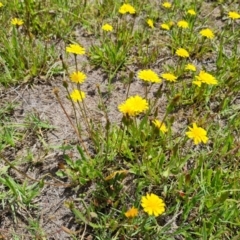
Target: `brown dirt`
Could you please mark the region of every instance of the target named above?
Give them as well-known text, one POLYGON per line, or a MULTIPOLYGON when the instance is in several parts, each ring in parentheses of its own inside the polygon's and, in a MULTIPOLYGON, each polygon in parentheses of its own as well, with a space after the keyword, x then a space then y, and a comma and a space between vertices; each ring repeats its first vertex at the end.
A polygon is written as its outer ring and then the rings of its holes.
MULTIPOLYGON (((13 113, 12 119, 19 123, 23 123, 26 116, 31 113, 35 113, 43 120, 47 121, 56 128, 42 133, 42 139, 48 144, 47 148, 36 136, 33 129, 28 130, 24 143, 14 148, 10 148, 5 152, 5 156, 11 160, 17 159, 22 163, 29 150, 34 155, 34 161, 30 168, 28 164, 22 164, 21 169, 35 179, 41 179, 42 176, 48 173, 54 176, 62 159, 63 152, 57 148, 49 148, 49 146, 53 147, 60 146, 67 142, 73 144, 77 144, 77 139, 67 119, 53 93, 53 89, 57 87, 59 90, 59 95, 64 106, 69 116, 74 120, 74 116, 71 104, 66 97, 66 92, 62 84, 63 76, 57 76, 47 80, 36 79, 32 85, 23 85, 16 87, 12 87, 6 90, 1 90, 1 94, 0 98, 2 102, 9 102, 18 104, 13 113)), ((75 223, 73 214, 63 203, 76 197, 76 193, 65 187, 50 185, 45 185, 40 196, 36 198, 37 209, 33 209, 30 213, 27 209, 19 209, 16 224, 13 219, 13 216, 4 210, 0 217, 0 233, 7 239, 11 239, 11 232, 19 236, 25 236, 21 239, 30 239, 27 219, 38 219, 47 238, 52 240, 71 239, 66 229, 68 229, 74 232, 79 231, 78 237, 83 233, 83 227, 75 223)), ((125 72, 120 72, 113 81, 111 94, 107 94, 107 79, 105 74, 101 70, 92 68, 88 63, 86 57, 79 57, 78 62, 84 66, 84 70, 87 75, 87 81, 82 85, 82 89, 86 92, 87 96, 85 100, 90 117, 96 121, 104 124, 106 120, 103 113, 98 107, 98 103, 99 99, 96 86, 99 85, 106 104, 111 122, 119 122, 122 116, 116 107, 126 98, 127 86, 123 84, 125 72)), ((135 77, 131 86, 129 96, 137 94, 144 96, 144 88, 142 83, 135 77)), ((164 93, 159 100, 159 117, 164 115, 166 104, 166 100, 165 83, 162 88, 164 93)), ((77 30, 78 40, 83 46, 87 48, 91 45, 91 41, 88 36, 84 36, 81 30, 77 30)), ((186 120, 186 113, 179 112, 173 130, 178 131, 186 120)), ((155 65, 155 71, 160 74, 162 71, 162 62, 166 61, 165 57, 160 56, 155 65)), ((18 181, 23 181, 25 177, 13 170, 11 170, 12 175, 17 175, 18 181)), ((74 69, 73 59, 69 58, 68 62, 70 69, 74 69)), ((57 184, 54 178, 48 177, 48 183, 57 184)), ((151 90, 150 96, 154 94, 158 87, 154 86, 151 90)), ((133 66, 129 68, 136 74, 139 69, 133 66)), ((63 53, 64 47, 59 47, 60 53, 63 53)), ((216 18, 219 14, 219 11, 215 10, 216 18)), ((88 144, 88 140, 85 136, 84 141, 88 144)), ((85 236, 91 238, 88 232, 85 236)), ((67 183, 62 182, 63 185, 67 183)))
MULTIPOLYGON (((59 90, 59 95, 64 106, 69 116, 74 120, 74 115, 70 101, 66 97, 66 91, 62 85, 63 77, 59 76, 47 81, 40 81, 36 79, 31 86, 24 85, 7 89, 1 96, 2 101, 17 104, 12 116, 15 121, 19 123, 24 123, 26 116, 32 113, 36 114, 41 120, 49 122, 56 129, 44 131, 41 134, 44 141, 48 146, 47 148, 36 136, 34 129, 30 129, 25 132, 25 141, 15 148, 11 148, 5 152, 5 156, 9 159, 16 160, 23 163, 29 151, 33 154, 34 158, 33 162, 29 168, 29 164, 22 164, 19 168, 30 176, 35 179, 41 179, 45 174, 49 173, 54 176, 58 168, 59 162, 63 161, 63 152, 53 147, 60 146, 67 142, 73 144, 77 144, 77 139, 69 122, 54 95, 53 90, 56 86, 59 90)), ((64 187, 46 185, 42 190, 41 195, 35 199, 39 209, 29 211, 25 210, 19 210, 18 222, 14 223, 12 215, 2 214, 0 221, 0 229, 2 229, 5 237, 10 236, 12 232, 20 236, 24 236, 24 239, 29 239, 29 230, 25 230, 28 225, 27 219, 37 219, 41 223, 41 227, 47 236, 52 236, 47 239, 70 239, 69 234, 64 231, 64 227, 69 229, 74 232, 78 231, 80 232, 78 224, 75 224, 73 216, 70 210, 63 203, 76 197, 76 193, 70 191, 64 187)), ((107 82, 106 75, 98 69, 92 69, 88 65, 87 80, 82 86, 82 90, 86 92, 87 96, 85 100, 88 110, 89 116, 96 121, 105 124, 106 121, 103 112, 98 107, 98 103, 99 99, 96 86, 99 85, 107 107, 109 119, 113 122, 119 122, 122 116, 117 107, 126 97, 127 86, 123 84, 121 79, 115 77, 110 96, 107 91, 107 82)), ((138 94, 144 96, 144 90, 143 85, 135 76, 129 92, 129 96, 138 94)), ((24 176, 11 169, 11 174, 21 182, 24 182, 24 176)), ((164 96, 159 100, 161 116, 164 112, 165 104, 165 98, 164 96)), ((55 184, 57 182, 50 177, 47 182, 55 184)), ((157 86, 151 89, 151 96, 157 90, 157 86)), ((87 41, 81 40, 81 44, 85 46, 87 41)), ((88 144, 88 140, 85 136, 84 141, 88 144)))

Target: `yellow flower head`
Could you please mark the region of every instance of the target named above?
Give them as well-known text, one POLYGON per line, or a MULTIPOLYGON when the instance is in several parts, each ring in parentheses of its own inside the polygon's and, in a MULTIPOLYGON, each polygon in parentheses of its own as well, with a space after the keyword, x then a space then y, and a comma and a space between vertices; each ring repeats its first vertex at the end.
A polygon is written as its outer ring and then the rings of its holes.
POLYGON ((149 19, 147 20, 147 24, 148 24, 150 28, 154 28, 153 20, 149 19))
POLYGON ((139 71, 138 76, 138 78, 144 81, 149 82, 156 83, 160 83, 161 81, 161 80, 155 72, 149 69, 147 70, 143 70, 139 71))
POLYGON ((192 64, 188 63, 190 64, 188 64, 185 66, 185 70, 194 71, 195 73, 196 69, 196 66, 192 64))
POLYGON ((149 109, 148 102, 146 100, 141 97, 137 95, 129 98, 123 103, 118 106, 119 111, 123 113, 124 115, 131 116, 135 116, 149 109))
POLYGON ((162 6, 165 8, 171 8, 172 4, 169 2, 165 2, 161 4, 163 5, 162 6))
POLYGON ((199 86, 200 87, 202 83, 205 83, 209 85, 214 85, 218 84, 218 82, 215 77, 208 73, 202 70, 202 72, 201 70, 198 76, 196 76, 196 80, 192 82, 195 84, 199 86))
POLYGON ((176 82, 177 77, 173 74, 171 73, 164 73, 160 75, 162 76, 161 77, 168 81, 172 82, 176 82))
POLYGON ((129 4, 124 4, 120 7, 119 12, 119 13, 124 14, 128 13, 133 14, 137 13, 136 12, 135 8, 129 4))
POLYGON ((75 102, 80 101, 81 102, 85 97, 85 93, 82 91, 80 91, 76 89, 74 89, 70 94, 71 99, 75 102))
POLYGON ((102 26, 102 30, 107 31, 111 31, 109 32, 113 31, 113 27, 109 24, 105 24, 102 26))
POLYGON ((168 131, 166 125, 158 120, 156 119, 152 121, 152 122, 156 128, 158 128, 162 133, 166 133, 168 131))
POLYGON ((85 54, 85 49, 78 44, 71 44, 67 47, 66 48, 66 52, 67 52, 75 54, 81 55, 85 54))
POLYGON ((126 213, 125 211, 125 216, 128 218, 132 218, 137 216, 138 214, 138 209, 134 207, 130 208, 126 213))
POLYGON ((168 24, 164 23, 160 25, 162 29, 166 30, 170 30, 170 26, 168 24))
POLYGON ((150 215, 158 216, 165 212, 165 204, 161 198, 160 198, 156 195, 152 193, 151 194, 147 194, 147 195, 142 197, 141 202, 141 206, 143 207, 144 211, 150 215))
POLYGON ((0 1, 0 9, 3 5, 0 1))
POLYGON ((196 13, 195 10, 191 9, 190 9, 186 12, 189 14, 193 16, 197 14, 196 13))
POLYGON ((176 52, 176 56, 177 55, 180 57, 186 58, 190 56, 189 55, 188 51, 183 48, 178 48, 176 52))
POLYGON ((231 11, 228 13, 228 17, 234 20, 237 19, 239 19, 240 18, 240 14, 236 13, 238 12, 231 11))
POLYGON ((189 26, 188 22, 184 20, 181 20, 177 22, 177 26, 181 28, 185 28, 183 29, 189 28, 189 26))
POLYGON ((85 81, 86 77, 86 76, 83 72, 77 71, 75 72, 73 72, 70 76, 71 81, 77 83, 83 83, 85 81))
POLYGON ((24 23, 22 19, 17 18, 13 18, 11 21, 11 24, 14 25, 20 26, 24 24, 22 23, 24 23))
POLYGON ((194 144, 196 144, 196 145, 202 142, 205 143, 207 143, 208 140, 207 133, 203 128, 199 127, 197 127, 196 123, 193 123, 193 127, 188 127, 190 131, 186 132, 186 134, 189 138, 194 140, 194 144))
POLYGON ((207 28, 200 31, 200 33, 201 35, 207 38, 212 39, 214 38, 214 34, 211 29, 207 28))

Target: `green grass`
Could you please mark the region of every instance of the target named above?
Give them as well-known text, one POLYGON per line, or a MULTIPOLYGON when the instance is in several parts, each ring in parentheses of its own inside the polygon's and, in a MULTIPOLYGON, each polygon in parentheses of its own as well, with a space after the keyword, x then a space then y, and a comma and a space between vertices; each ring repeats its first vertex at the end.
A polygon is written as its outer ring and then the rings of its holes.
MULTIPOLYGON (((12 116, 13 104, 0 105, 0 210, 12 216, 14 224, 18 224, 20 210, 32 213, 26 217, 27 227, 23 233, 11 227, 0 234, 17 239, 24 239, 25 233, 32 239, 45 239, 52 237, 45 233, 44 224, 48 219, 39 219, 36 214, 39 209, 36 203, 41 197, 43 186, 54 186, 69 189, 75 193, 72 197, 67 196, 63 204, 72 214, 61 229, 72 239, 83 239, 90 234, 95 239, 164 239, 168 240, 181 239, 239 239, 240 181, 239 161, 240 157, 240 122, 239 93, 240 89, 239 66, 240 57, 239 44, 239 20, 233 20, 228 17, 228 12, 239 8, 237 1, 187 1, 173 0, 171 9, 164 8, 160 1, 136 0, 128 1, 136 10, 136 14, 119 14, 122 1, 60 1, 3 1, 1 11, 2 32, 0 39, 0 82, 3 88, 17 84, 30 83, 37 77, 51 81, 54 75, 62 76, 66 96, 70 102, 75 116, 74 120, 69 116, 56 88, 54 93, 78 139, 77 146, 61 142, 64 159, 56 172, 47 173, 35 179, 20 169, 27 164, 31 169, 39 169, 34 154, 29 147, 27 135, 31 133, 43 148, 43 157, 49 154, 53 148, 44 136, 45 131, 54 131, 54 126, 43 120, 34 112, 26 116, 22 125, 16 124, 12 116), (162 83, 143 83, 144 94, 140 97, 147 100, 148 108, 133 116, 123 115, 119 123, 110 118, 108 102, 101 92, 101 86, 97 85, 98 109, 105 118, 104 124, 95 121, 88 110, 88 97, 82 101, 74 102, 70 94, 73 89, 82 90, 82 85, 69 81, 69 75, 73 68, 67 59, 73 56, 75 71, 85 69, 87 63, 107 74, 108 97, 114 92, 114 78, 122 79, 126 90, 126 96, 121 103, 130 97, 129 92, 135 81, 142 81, 138 76, 139 71, 149 69, 155 71, 161 79, 162 83), (91 43, 86 49, 87 62, 81 63, 75 54, 65 54, 65 46, 71 43, 80 43, 75 29, 80 29, 91 43), (166 205, 165 211, 157 217, 148 214, 141 205, 141 200, 148 193, 153 193, 163 200, 166 205), (195 144, 186 134, 194 124, 206 131, 208 141, 195 144), (199 87, 193 83, 202 69, 218 80, 216 85, 204 83, 199 87), (9 150, 19 145, 28 147, 30 151, 19 156, 13 155, 8 159, 9 150), (153 123, 154 118, 163 121, 168 131, 163 133, 153 123), (215 35, 212 39, 201 36, 199 32, 209 27, 215 35), (124 214, 133 206, 138 209, 138 215, 128 219, 124 214), (190 57, 182 58, 176 55, 177 48, 185 48, 189 53, 190 57), (160 76, 164 73, 173 73, 177 78, 176 82, 167 81, 160 76), (25 23, 20 26, 11 26, 11 19, 15 17, 22 19, 25 23), (185 70, 186 63, 195 63, 197 71, 193 72, 185 70), (113 32, 104 32, 101 28, 106 23, 113 25, 113 32), (186 20, 190 28, 183 29, 178 26, 178 20, 186 20), (74 223, 79 232, 66 227, 70 218, 74 223), (196 10, 196 16, 190 16, 187 12, 190 8, 196 10), (168 30, 161 29, 160 24, 171 23, 168 30), (147 19, 153 19, 154 29, 147 25, 147 19), (73 157, 70 150, 77 150, 78 157, 73 157), (153 84, 156 90, 154 97, 150 94, 153 84), (162 97, 165 101, 165 107, 158 102, 162 97), (211 13, 216 8, 218 13, 211 13), (13 172, 18 173, 20 180, 13 172), (159 114, 160 107, 163 114, 159 114), (135 73, 131 69, 137 69, 135 73)), ((133 110, 142 105, 133 105, 133 110)), ((40 164, 45 165, 44 160, 40 160, 40 164)))

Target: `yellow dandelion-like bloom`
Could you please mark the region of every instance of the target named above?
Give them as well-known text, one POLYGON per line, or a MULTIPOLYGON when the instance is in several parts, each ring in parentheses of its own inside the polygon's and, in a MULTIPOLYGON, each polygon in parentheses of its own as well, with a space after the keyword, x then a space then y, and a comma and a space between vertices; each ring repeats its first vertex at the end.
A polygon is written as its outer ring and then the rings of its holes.
POLYGON ((194 144, 196 144, 196 145, 202 142, 205 143, 207 143, 208 140, 207 133, 203 128, 199 127, 197 127, 196 123, 193 123, 193 127, 188 127, 190 131, 186 132, 186 134, 189 138, 194 140, 194 144))
POLYGON ((153 20, 149 19, 148 18, 147 23, 150 28, 154 28, 153 20))
POLYGON ((188 22, 184 20, 181 20, 177 22, 177 26, 181 28, 185 28, 183 29, 189 28, 189 26, 188 22))
POLYGON ((209 85, 214 85, 218 84, 218 82, 215 77, 208 73, 202 70, 202 72, 201 70, 198 76, 196 76, 196 80, 192 82, 195 84, 199 86, 200 87, 202 83, 205 83, 209 85))
POLYGON ((85 81, 86 77, 86 76, 83 72, 77 71, 75 72, 73 72, 70 76, 71 81, 77 83, 83 83, 85 81))
POLYGON ((236 12, 232 11, 231 10, 228 14, 228 17, 234 20, 237 19, 239 19, 240 18, 240 14, 236 12))
POLYGON ((160 75, 162 76, 161 77, 168 81, 172 82, 176 82, 177 77, 173 74, 171 73, 164 73, 160 75))
POLYGON ((109 24, 105 24, 102 26, 102 30, 111 32, 112 30, 113 32, 113 27, 109 24))
POLYGON ((120 7, 119 12, 119 13, 124 14, 128 13, 133 14, 137 13, 136 12, 135 8, 129 4, 124 4, 120 7))
POLYGON ((214 38, 214 34, 212 30, 208 28, 201 30, 200 33, 201 35, 207 38, 212 39, 214 38))
POLYGON ((171 8, 172 4, 169 2, 165 2, 161 4, 163 5, 162 6, 165 8, 171 8))
POLYGON ((177 55, 180 57, 186 58, 190 56, 189 55, 188 51, 183 48, 178 48, 176 52, 176 56, 177 55))
POLYGON ((152 122, 156 128, 158 128, 162 133, 166 133, 168 130, 165 124, 156 119, 152 121, 152 122))
POLYGON ((134 207, 130 208, 126 213, 125 211, 125 216, 128 218, 133 218, 137 216, 138 214, 138 209, 134 207))
POLYGON ((191 9, 190 9, 186 12, 189 14, 193 16, 197 14, 196 13, 195 10, 191 9))
POLYGON ((0 8, 4 6, 3 5, 0 1, 0 8))
POLYGON ((72 53, 75 54, 81 55, 85 54, 85 49, 81 46, 78 44, 70 44, 70 45, 66 47, 66 52, 72 53))
POLYGON ((14 18, 11 20, 11 24, 14 25, 20 26, 24 24, 23 20, 18 18, 14 18))
POLYGON ((170 30, 170 26, 168 24, 164 23, 160 25, 162 29, 166 30, 170 30))
POLYGON ((138 76, 138 78, 144 81, 149 82, 156 83, 160 83, 161 81, 161 80, 155 72, 149 69, 147 70, 143 70, 139 71, 138 76))
POLYGON ((76 89, 74 89, 70 94, 71 99, 75 102, 79 101, 80 102, 86 97, 84 92, 82 91, 80 91, 76 89))
POLYGON ((150 215, 158 216, 165 212, 165 204, 161 198, 160 198, 156 195, 152 193, 151 194, 147 194, 147 195, 142 197, 141 202, 141 206, 143 207, 144 211, 150 215))
POLYGON ((194 71, 195 73, 196 69, 196 66, 192 64, 188 63, 190 64, 188 64, 185 66, 185 70, 194 71))
POLYGON ((141 97, 137 95, 129 98, 123 103, 118 106, 119 111, 123 113, 124 115, 131 116, 135 116, 147 110, 148 110, 149 106, 147 101, 141 97))

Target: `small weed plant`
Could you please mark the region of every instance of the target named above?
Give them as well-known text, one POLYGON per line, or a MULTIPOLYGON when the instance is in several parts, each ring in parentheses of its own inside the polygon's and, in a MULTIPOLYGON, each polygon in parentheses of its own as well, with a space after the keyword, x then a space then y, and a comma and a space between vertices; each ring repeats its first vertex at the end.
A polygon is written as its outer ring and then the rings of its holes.
MULTIPOLYGON (((64 159, 53 177, 52 173, 37 180, 20 171, 16 161, 7 161, 4 152, 23 137, 14 126, 5 124, 11 107, 1 106, 0 116, 3 116, 0 128, 1 143, 0 150, 3 167, 0 172, 1 208, 12 212, 16 222, 19 207, 33 211, 38 207, 33 201, 41 194, 41 190, 45 185, 66 186, 74 192, 74 196, 63 201, 65 208, 71 211, 74 221, 82 230, 74 231, 66 227, 61 228, 73 239, 84 239, 90 236, 94 239, 166 239, 240 239, 240 200, 240 173, 239 168, 240 150, 240 87, 239 66, 240 12, 236 11, 240 6, 236 1, 218 1, 209 3, 205 1, 138 1, 71 1, 67 4, 58 0, 52 2, 24 0, 18 3, 0 3, 1 20, 13 13, 13 7, 16 7, 12 20, 4 25, 0 49, 0 66, 3 71, 0 81, 5 84, 44 75, 49 77, 49 72, 58 69, 62 79, 62 90, 56 87, 53 92, 77 138, 77 144, 73 146, 69 144, 63 145, 64 159), (102 114, 104 120, 100 122, 93 118, 89 105, 91 96, 85 91, 88 77, 82 58, 86 59, 90 65, 107 74, 107 97, 102 92, 103 85, 96 83, 97 104, 96 110, 102 114), (114 106, 118 113, 115 120, 111 118, 108 99, 113 95, 115 80, 121 80, 126 95, 114 106), (62 65, 62 70, 53 65, 56 58, 55 39, 65 44, 59 61, 62 65), (81 29, 90 39, 90 44, 85 46, 77 39, 75 29, 81 29), (71 116, 59 91, 63 91, 72 108, 74 117, 71 116), (22 175, 26 181, 18 182, 11 174, 11 169, 22 175), (48 183, 49 177, 59 182, 68 181, 62 185, 48 183), (69 149, 76 149, 79 157, 73 157, 69 149), (140 85, 142 89, 132 91, 136 84, 140 85)), ((28 217, 29 229, 28 234, 40 236, 45 240, 47 236, 36 218, 28 217)), ((38 129, 54 129, 33 114, 27 121, 38 129)))

